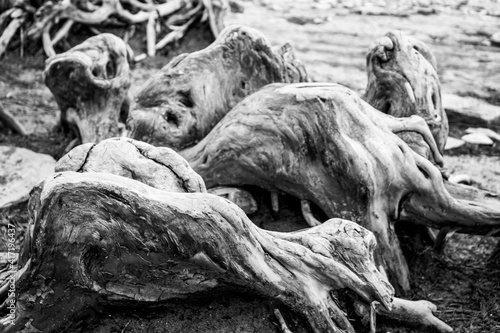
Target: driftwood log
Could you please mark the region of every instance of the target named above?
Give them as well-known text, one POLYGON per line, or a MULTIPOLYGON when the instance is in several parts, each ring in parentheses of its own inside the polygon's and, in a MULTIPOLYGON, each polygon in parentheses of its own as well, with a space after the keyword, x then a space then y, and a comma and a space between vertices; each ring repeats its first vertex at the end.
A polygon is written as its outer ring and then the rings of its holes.
POLYGON ((467 187, 445 183, 438 168, 431 162, 414 151, 394 133, 410 132, 420 146, 428 146, 438 164, 442 164, 442 158, 426 122, 420 117, 396 118, 376 110, 347 88, 334 84, 302 83, 289 85, 273 84, 248 97, 227 114, 206 137, 195 146, 180 152, 209 187, 220 185, 256 185, 274 192, 281 191, 316 204, 330 217, 338 217, 354 221, 374 232, 379 244, 375 254, 376 263, 384 267, 394 283, 404 290, 409 290, 408 268, 393 228, 394 222, 404 220, 439 228, 454 228, 461 232, 485 234, 500 227, 500 200, 497 196, 467 187))
POLYGON ((307 75, 303 66, 294 56, 292 47, 288 44, 274 48, 263 34, 253 28, 238 26, 232 26, 226 28, 218 37, 214 43, 205 49, 194 53, 181 55, 175 58, 145 84, 135 98, 135 103, 129 115, 127 122, 130 137, 159 146, 166 146, 177 149, 192 145, 206 136, 225 114, 244 98, 269 83, 278 82, 290 83, 307 81, 307 75))
MULTIPOLYGON (((437 63, 435 57, 429 47, 424 43, 399 31, 393 31, 376 41, 375 45, 367 55, 367 65, 368 81, 364 99, 376 109, 396 117, 408 117, 412 115, 418 115, 426 121, 432 132, 440 152, 443 153, 448 133, 448 120, 441 99, 441 87, 437 72, 437 63)), ((419 150, 419 153, 425 156, 429 156, 430 151, 422 150, 418 143, 414 144, 411 137, 407 136, 404 140, 415 150, 419 150)))
POLYGON ((133 56, 133 52, 120 38, 110 34, 103 34, 90 38, 64 53, 53 56, 47 60, 44 72, 44 81, 53 94, 61 111, 60 120, 61 125, 73 130, 82 143, 96 142, 106 138, 119 135, 119 121, 124 122, 127 116, 129 104, 128 93, 131 81, 129 61, 133 56))
MULTIPOLYGON (((238 288, 281 302, 307 319, 314 332, 354 332, 345 310, 336 302, 342 297, 361 316, 368 315, 373 321, 374 311, 412 325, 420 325, 450 333, 451 328, 432 315, 434 308, 429 302, 414 302, 393 298, 393 289, 373 263, 373 250, 377 243, 372 233, 357 224, 341 219, 332 219, 319 226, 301 232, 285 233, 265 231, 255 226, 237 206, 222 198, 203 192, 204 183, 183 160, 170 150, 165 155, 162 149, 126 139, 109 139, 92 148, 88 145, 80 146, 60 161, 59 167, 85 169, 97 163, 98 154, 109 171, 143 180, 150 178, 142 170, 154 172, 159 178, 149 181, 172 191, 158 190, 138 181, 108 173, 86 172, 62 172, 50 177, 35 188, 29 201, 30 218, 29 229, 18 261, 19 269, 15 276, 17 294, 16 317, 5 315, 0 321, 3 332, 66 331, 89 309, 113 304, 152 305, 198 294, 238 288), (116 152, 122 150, 128 159, 116 160, 116 152), (111 141, 108 152, 98 149, 111 141)), ((0 287, 1 311, 8 310, 7 285, 0 287)))

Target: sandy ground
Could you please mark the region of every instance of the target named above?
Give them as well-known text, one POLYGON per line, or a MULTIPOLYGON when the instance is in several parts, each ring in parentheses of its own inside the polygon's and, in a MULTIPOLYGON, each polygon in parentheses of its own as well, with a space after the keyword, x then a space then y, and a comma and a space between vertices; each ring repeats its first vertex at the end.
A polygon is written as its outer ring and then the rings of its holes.
MULTIPOLYGON (((261 30, 275 44, 291 41, 295 46, 298 58, 304 62, 313 80, 340 83, 362 93, 366 84, 365 55, 375 39, 394 29, 401 30, 420 39, 430 45, 438 60, 438 69, 443 92, 476 97, 500 105, 500 48, 489 45, 487 37, 500 30, 500 4, 496 1, 401 1, 396 3, 383 1, 307 1, 262 0, 241 2, 244 13, 230 13, 227 24, 245 24, 261 30)), ((480 244, 481 238, 467 235, 452 235, 443 255, 436 254, 428 244, 411 245, 412 227, 401 225, 401 238, 411 266, 412 293, 408 298, 429 300, 438 305, 437 315, 460 332, 500 332, 500 265, 489 259, 497 240, 490 237, 480 244)), ((86 320, 79 324, 85 332, 279 332, 268 301, 248 295, 222 293, 218 296, 194 301, 189 300, 167 305, 155 310, 120 308, 96 313, 89 310, 88 319, 99 318, 89 327, 86 320)), ((54 133, 53 128, 57 121, 58 111, 54 99, 42 81, 43 56, 20 58, 12 53, 0 60, 0 100, 7 109, 17 116, 32 134, 27 139, 13 135, 0 125, 0 144, 27 147, 59 158, 68 140, 61 135, 54 133)), ((453 173, 467 173, 472 177, 475 186, 500 193, 500 148, 498 142, 490 147, 466 146, 451 152, 445 158, 446 165, 453 173)), ((280 197, 282 207, 279 214, 272 214, 266 192, 258 195, 261 211, 251 219, 261 227, 277 230, 291 230, 304 227, 293 198, 280 197)), ((189 38, 199 42, 182 44, 180 50, 142 62, 133 71, 133 91, 137 91, 151 73, 165 65, 174 54, 206 46, 208 42, 200 42, 206 31, 191 31, 189 38)), ((27 219, 26 206, 22 204, 0 212, 0 227, 4 234, 7 221, 14 222, 22 229, 27 219)), ((286 319, 294 333, 307 332, 303 319, 283 308, 286 319)), ((382 323, 378 332, 426 332, 417 328, 405 329, 393 324, 388 326, 382 323)), ((455 137, 464 133, 465 127, 455 123, 451 128, 455 137)))

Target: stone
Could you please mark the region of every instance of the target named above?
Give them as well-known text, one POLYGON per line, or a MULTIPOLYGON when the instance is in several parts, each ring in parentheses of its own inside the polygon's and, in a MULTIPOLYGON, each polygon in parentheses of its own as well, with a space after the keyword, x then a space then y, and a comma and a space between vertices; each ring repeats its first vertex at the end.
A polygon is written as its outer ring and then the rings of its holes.
POLYGON ((445 151, 448 150, 454 149, 463 146, 465 143, 465 141, 451 137, 448 137, 446 143, 445 147, 445 151))
POLYGON ((490 41, 493 46, 500 46, 500 31, 495 33, 490 37, 490 41))
POLYGON ((493 105, 472 97, 463 97, 451 94, 443 94, 442 97, 443 105, 448 117, 449 123, 462 124, 492 128, 500 128, 500 107, 493 105))
POLYGON ((466 131, 466 133, 470 134, 475 133, 481 133, 487 136, 492 139, 499 141, 500 141, 500 134, 490 129, 486 128, 467 128, 466 131))
POLYGON ((464 142, 481 145, 492 145, 493 143, 492 139, 491 139, 486 135, 482 133, 473 133, 465 135, 461 138, 464 142))
POLYGON ((33 186, 54 172, 54 167, 56 162, 51 156, 37 153, 27 149, 10 146, 0 146, 0 208, 5 208, 28 199, 30 191, 32 190, 33 186))

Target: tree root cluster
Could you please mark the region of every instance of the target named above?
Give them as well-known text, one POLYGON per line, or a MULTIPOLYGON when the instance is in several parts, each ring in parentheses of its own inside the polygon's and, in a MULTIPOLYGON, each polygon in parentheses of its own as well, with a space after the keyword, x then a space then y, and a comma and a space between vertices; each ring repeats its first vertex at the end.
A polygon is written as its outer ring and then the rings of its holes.
POLYGON ((167 1, 155 0, 105 0, 101 1, 87 0, 72 1, 68 0, 51 1, 43 1, 35 8, 29 0, 21 0, 0 15, 0 58, 18 33, 21 53, 24 48, 24 43, 28 41, 41 41, 45 52, 48 57, 55 55, 54 46, 63 40, 70 33, 73 26, 77 24, 89 26, 94 33, 99 33, 99 27, 111 26, 120 27, 124 32, 124 38, 127 43, 136 24, 146 23, 147 42, 145 55, 137 55, 136 60, 143 59, 147 56, 154 56, 157 51, 181 39, 189 27, 199 21, 207 21, 215 38, 224 27, 224 17, 229 7, 227 0, 171 0, 167 1))

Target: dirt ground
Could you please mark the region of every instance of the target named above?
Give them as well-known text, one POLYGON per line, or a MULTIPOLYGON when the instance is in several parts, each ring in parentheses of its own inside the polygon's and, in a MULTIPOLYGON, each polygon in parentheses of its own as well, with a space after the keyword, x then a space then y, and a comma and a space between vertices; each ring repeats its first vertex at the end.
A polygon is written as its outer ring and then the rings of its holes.
MULTIPOLYGON (((244 12, 228 14, 227 24, 245 24, 259 29, 275 44, 291 41, 313 80, 340 83, 362 93, 366 84, 365 56, 373 41, 391 30, 401 30, 427 43, 435 53, 443 92, 475 97, 500 106, 500 47, 490 45, 488 38, 500 29, 500 5, 498 1, 407 0, 394 3, 387 1, 256 0, 240 2, 244 12)), ((438 306, 437 316, 453 327, 456 332, 500 332, 500 255, 492 256, 498 239, 456 234, 450 237, 443 254, 436 254, 429 243, 411 241, 416 227, 405 224, 397 226, 411 270, 412 293, 406 298, 429 300, 438 306)), ((279 332, 272 310, 273 304, 252 295, 221 292, 219 296, 167 304, 154 310, 119 308, 88 313, 88 319, 77 325, 85 332, 279 332)), ((40 54, 21 58, 13 51, 0 60, 0 100, 4 107, 17 116, 31 134, 24 138, 14 135, 0 124, 0 144, 24 147, 60 158, 69 140, 64 134, 54 130, 58 115, 57 105, 42 79, 45 58, 40 54)), ((445 158, 445 166, 453 173, 466 173, 472 177, 474 186, 500 193, 500 144, 496 141, 493 146, 481 147, 469 144, 449 152, 445 158)), ((267 229, 287 231, 305 227, 293 197, 280 196, 281 209, 277 215, 271 212, 268 193, 252 188, 259 202, 260 211, 249 217, 258 225, 267 229)), ((132 91, 137 91, 150 75, 166 64, 173 55, 202 48, 210 42, 206 29, 200 28, 191 31, 179 48, 139 64, 134 68, 132 91)), ((18 241, 22 241, 27 220, 26 205, 20 204, 0 211, 0 236, 4 237, 8 220, 18 226, 18 241)), ((286 309, 282 309, 293 333, 308 332, 304 320, 286 309)), ((416 328, 402 328, 396 324, 380 323, 377 332, 427 332, 416 328)), ((450 135, 457 138, 464 134, 466 127, 459 124, 451 124, 450 135)), ((0 243, 0 251, 5 250, 3 239, 0 243)))

